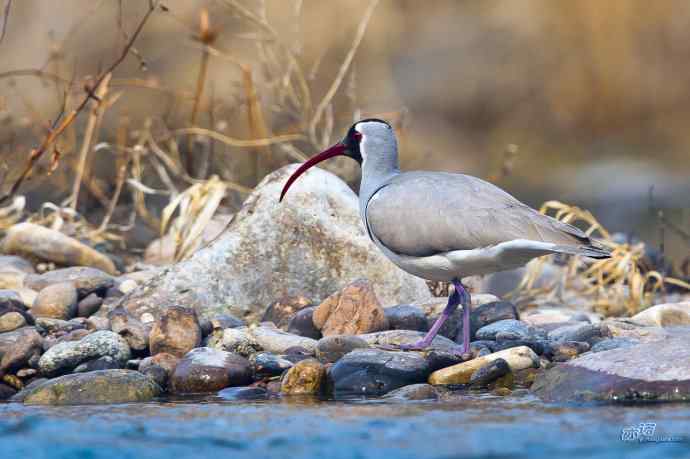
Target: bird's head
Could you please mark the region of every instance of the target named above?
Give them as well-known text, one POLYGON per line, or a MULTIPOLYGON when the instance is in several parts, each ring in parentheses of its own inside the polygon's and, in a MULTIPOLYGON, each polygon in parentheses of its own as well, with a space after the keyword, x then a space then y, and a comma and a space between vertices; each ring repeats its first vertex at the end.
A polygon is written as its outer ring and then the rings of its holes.
POLYGON ((386 149, 372 148, 376 146, 396 145, 395 133, 389 123, 380 119, 371 118, 358 121, 351 126, 343 140, 311 158, 301 165, 290 177, 285 184, 281 193, 280 201, 297 178, 310 168, 327 159, 337 156, 345 156, 353 159, 361 165, 367 160, 367 155, 375 151, 386 151, 386 149))

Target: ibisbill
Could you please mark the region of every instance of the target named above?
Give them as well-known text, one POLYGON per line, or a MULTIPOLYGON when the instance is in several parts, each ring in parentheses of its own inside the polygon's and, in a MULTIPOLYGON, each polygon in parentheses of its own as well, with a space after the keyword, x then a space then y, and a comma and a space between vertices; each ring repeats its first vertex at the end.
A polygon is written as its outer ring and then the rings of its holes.
POLYGON ((362 176, 359 192, 359 207, 362 220, 371 240, 390 260, 404 271, 427 280, 451 282, 454 288, 442 313, 423 339, 413 344, 400 346, 407 350, 423 349, 429 346, 443 324, 459 305, 463 305, 463 344, 459 353, 466 354, 470 351, 470 294, 461 281, 462 277, 480 275, 512 269, 523 265, 533 258, 555 253, 584 256, 594 258, 609 258, 610 252, 579 229, 538 212, 489 182, 464 174, 428 171, 401 171, 399 167, 397 138, 388 122, 378 119, 364 119, 353 124, 344 139, 302 164, 283 186, 280 201, 301 174, 318 163, 339 155, 347 156, 360 163, 362 176))

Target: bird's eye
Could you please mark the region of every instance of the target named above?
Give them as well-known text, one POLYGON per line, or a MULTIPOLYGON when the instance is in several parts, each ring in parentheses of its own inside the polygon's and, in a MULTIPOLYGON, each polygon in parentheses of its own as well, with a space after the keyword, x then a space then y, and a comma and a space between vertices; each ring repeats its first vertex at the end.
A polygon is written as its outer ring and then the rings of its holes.
POLYGON ((354 137, 358 143, 361 142, 363 135, 361 133, 357 132, 355 132, 354 135, 354 137))

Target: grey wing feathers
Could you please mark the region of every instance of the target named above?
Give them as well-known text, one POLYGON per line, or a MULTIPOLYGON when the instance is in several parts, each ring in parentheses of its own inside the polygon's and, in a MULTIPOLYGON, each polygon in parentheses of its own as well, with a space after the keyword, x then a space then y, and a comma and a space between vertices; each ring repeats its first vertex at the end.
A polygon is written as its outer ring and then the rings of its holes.
POLYGON ((521 239, 531 240, 556 244, 565 253, 581 253, 588 256, 605 257, 608 253, 604 248, 595 246, 587 235, 579 229, 539 213, 494 185, 477 178, 465 175, 436 172, 407 172, 395 177, 372 196, 367 205, 366 217, 368 227, 380 242, 398 254, 421 257, 457 250, 469 250, 521 239))

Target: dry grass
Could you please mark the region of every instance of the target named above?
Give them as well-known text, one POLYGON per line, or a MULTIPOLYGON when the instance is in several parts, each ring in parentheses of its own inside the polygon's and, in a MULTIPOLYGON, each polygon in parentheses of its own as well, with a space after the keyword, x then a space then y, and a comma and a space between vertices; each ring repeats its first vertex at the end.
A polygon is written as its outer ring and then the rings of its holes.
POLYGON ((556 201, 548 201, 541 207, 540 211, 566 223, 575 224, 584 224, 588 235, 599 240, 613 252, 611 258, 593 261, 582 257, 570 257, 562 272, 560 280, 543 287, 535 287, 543 271, 545 265, 553 257, 544 257, 534 260, 527 265, 527 271, 519 286, 511 295, 519 302, 540 296, 555 297, 569 291, 590 301, 594 310, 606 316, 632 315, 653 304, 658 295, 664 292, 667 286, 674 286, 690 290, 690 284, 676 278, 665 276, 653 269, 645 269, 645 244, 641 242, 633 244, 615 242, 608 231, 601 225, 589 211, 585 210, 556 201))

